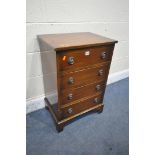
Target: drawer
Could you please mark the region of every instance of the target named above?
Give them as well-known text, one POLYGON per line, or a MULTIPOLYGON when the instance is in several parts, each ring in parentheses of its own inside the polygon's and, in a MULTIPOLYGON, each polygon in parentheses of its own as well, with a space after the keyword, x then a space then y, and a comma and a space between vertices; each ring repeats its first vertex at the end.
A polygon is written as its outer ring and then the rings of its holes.
POLYGON ((61 92, 62 100, 62 105, 67 104, 80 99, 85 97, 94 95, 95 94, 100 92, 100 94, 101 92, 103 96, 105 88, 105 84, 102 80, 101 82, 97 82, 90 84, 89 84, 85 86, 79 87, 74 89, 66 90, 61 92))
POLYGON ((81 49, 71 50, 66 51, 59 53, 58 59, 59 67, 60 71, 68 71, 75 70, 75 68, 78 69, 91 65, 108 61, 111 61, 112 56, 114 47, 114 45, 107 45, 109 46, 94 47, 81 49))
POLYGON ((103 64, 103 65, 90 68, 86 68, 82 70, 71 72, 67 74, 64 74, 60 77, 61 89, 68 89, 77 87, 89 84, 90 83, 92 83, 96 81, 106 81, 108 75, 110 64, 111 63, 107 63, 103 64))
POLYGON ((98 104, 102 104, 103 100, 103 96, 104 95, 101 94, 97 95, 82 101, 72 105, 62 108, 62 113, 65 119, 66 118, 70 116, 72 116, 88 109, 92 107, 97 105, 98 104))

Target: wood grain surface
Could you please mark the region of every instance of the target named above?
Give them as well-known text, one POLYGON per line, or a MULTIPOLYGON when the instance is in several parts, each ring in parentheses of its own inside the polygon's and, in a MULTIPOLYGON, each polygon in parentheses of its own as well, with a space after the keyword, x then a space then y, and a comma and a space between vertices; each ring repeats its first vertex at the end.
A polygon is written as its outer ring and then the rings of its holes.
POLYGON ((84 85, 97 81, 104 80, 102 81, 106 81, 108 74, 110 66, 110 63, 105 63, 101 65, 96 67, 97 66, 89 68, 80 70, 63 75, 60 78, 60 84, 61 90, 66 89, 74 88, 84 85), (71 84, 70 85, 69 80, 72 76, 73 80, 75 81, 71 84), (102 75, 100 75, 99 71, 102 71, 102 75))
POLYGON ((59 53, 59 61, 58 59, 60 66, 60 71, 67 71, 78 70, 87 66, 90 66, 99 63, 110 61, 112 57, 113 53, 114 45, 104 45, 106 46, 94 47, 85 48, 81 49, 69 50, 59 53), (74 61, 73 64, 69 64, 69 59, 72 58, 73 58, 74 61), (104 52, 105 56, 103 59, 102 55, 104 52))
POLYGON ((88 32, 83 32, 79 33, 72 33, 56 34, 52 34, 38 35, 38 39, 41 46, 40 47, 42 51, 47 50, 54 49, 56 51, 60 51, 70 49, 80 48, 94 46, 105 45, 109 44, 113 44, 117 42, 116 40, 113 40, 99 35, 88 32))
POLYGON ((43 35, 38 36, 40 44, 40 47, 42 50, 55 49, 51 51, 56 51, 57 76, 58 99, 58 103, 54 106, 50 106, 47 97, 45 100, 48 107, 55 120, 58 131, 62 131, 64 126, 68 121, 89 111, 96 110, 101 113, 104 105, 102 104, 104 96, 105 89, 110 67, 113 54, 114 46, 117 41, 110 39, 91 33, 86 32, 84 33, 55 34, 43 35))
POLYGON ((87 85, 72 89, 68 89, 68 90, 61 91, 62 101, 62 105, 70 103, 74 101, 79 100, 82 98, 89 96, 91 96, 95 94, 100 92, 100 94, 101 92, 103 96, 104 95, 105 85, 104 81, 102 81, 93 83, 87 85), (72 94, 72 98, 69 98, 69 94, 72 94))
POLYGON ((96 95, 92 97, 88 98, 85 100, 79 102, 75 104, 70 105, 66 107, 62 108, 62 114, 64 118, 69 117, 76 114, 81 112, 85 110, 95 106, 99 104, 102 104, 103 96, 102 94, 97 94, 99 95, 96 95), (94 99, 97 98, 97 103, 94 102, 94 99), (71 110, 70 112, 68 111, 71 110))

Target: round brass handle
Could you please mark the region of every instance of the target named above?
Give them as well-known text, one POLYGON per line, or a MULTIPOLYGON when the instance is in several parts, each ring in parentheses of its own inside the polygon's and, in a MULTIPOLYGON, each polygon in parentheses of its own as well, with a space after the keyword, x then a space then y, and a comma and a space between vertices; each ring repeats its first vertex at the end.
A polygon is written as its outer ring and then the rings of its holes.
POLYGON ((96 85, 96 90, 99 91, 100 89, 100 85, 96 85))
POLYGON ((68 100, 71 100, 73 98, 73 94, 71 92, 68 96, 68 100))
POLYGON ((69 107, 68 112, 70 115, 73 111, 73 109, 71 108, 70 109, 69 107))
POLYGON ((73 77, 69 77, 68 82, 69 84, 73 84, 74 82, 74 78, 73 77))
POLYGON ((98 97, 94 98, 94 103, 98 103, 98 98, 96 98, 98 97))
POLYGON ((73 63, 74 65, 74 57, 69 57, 68 60, 68 64, 72 65, 73 63))
POLYGON ((98 75, 101 76, 103 75, 103 69, 101 69, 98 71, 98 75))
POLYGON ((102 52, 101 54, 101 58, 104 59, 106 58, 106 52, 102 52))

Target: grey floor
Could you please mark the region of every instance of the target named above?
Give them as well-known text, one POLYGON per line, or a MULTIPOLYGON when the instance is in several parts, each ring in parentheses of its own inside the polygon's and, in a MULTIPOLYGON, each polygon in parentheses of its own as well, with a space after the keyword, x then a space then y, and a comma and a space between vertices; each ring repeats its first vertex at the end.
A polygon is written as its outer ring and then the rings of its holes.
POLYGON ((57 133, 54 123, 48 111, 42 109, 27 115, 27 155, 128 155, 129 147, 128 123, 129 121, 129 103, 128 88, 129 78, 122 80, 113 84, 107 86, 104 100, 105 108, 101 114, 95 113, 91 113, 87 115, 76 120, 65 127, 63 132, 57 133))

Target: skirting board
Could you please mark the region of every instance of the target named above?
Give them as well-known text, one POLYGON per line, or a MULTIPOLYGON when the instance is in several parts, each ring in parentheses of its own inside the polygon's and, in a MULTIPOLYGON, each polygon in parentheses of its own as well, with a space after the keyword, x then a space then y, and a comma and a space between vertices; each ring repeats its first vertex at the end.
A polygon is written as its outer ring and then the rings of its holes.
MULTIPOLYGON (((27 114, 34 111, 41 109, 45 107, 44 98, 46 96, 41 96, 43 97, 39 97, 35 99, 33 99, 31 100, 26 102, 26 112, 27 114)), ((118 81, 126 78, 129 77, 129 70, 125 70, 115 73, 109 75, 107 83, 108 85, 118 81)), ((57 101, 57 92, 55 91, 50 93, 51 103, 55 104, 54 103, 57 101)))

